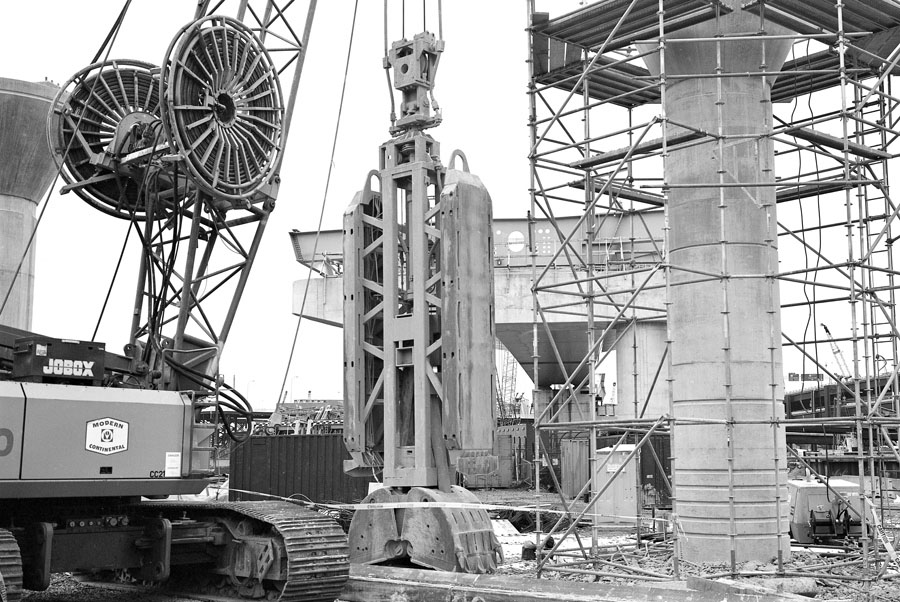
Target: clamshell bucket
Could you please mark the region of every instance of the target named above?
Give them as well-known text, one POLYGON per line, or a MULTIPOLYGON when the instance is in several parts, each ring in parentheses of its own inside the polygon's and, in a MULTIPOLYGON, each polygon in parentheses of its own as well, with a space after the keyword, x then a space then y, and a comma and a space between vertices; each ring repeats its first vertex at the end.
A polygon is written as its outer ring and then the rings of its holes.
POLYGON ((492 573, 503 560, 502 548, 494 532, 486 510, 459 506, 480 503, 473 493, 454 485, 449 492, 426 488, 411 488, 406 495, 398 494, 398 489, 382 488, 369 495, 362 503, 412 502, 417 507, 393 509, 361 509, 356 512, 350 526, 350 557, 352 563, 373 564, 407 559, 417 565, 450 572, 492 573))

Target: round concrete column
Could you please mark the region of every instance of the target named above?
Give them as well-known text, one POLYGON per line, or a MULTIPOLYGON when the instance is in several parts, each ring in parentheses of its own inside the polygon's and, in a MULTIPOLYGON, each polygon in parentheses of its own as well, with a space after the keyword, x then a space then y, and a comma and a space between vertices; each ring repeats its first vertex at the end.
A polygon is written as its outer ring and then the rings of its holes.
MULTIPOLYGON (((777 282, 771 277, 778 270, 774 187, 754 187, 753 183, 774 183, 773 146, 768 134, 773 120, 770 99, 771 78, 749 77, 702 77, 667 80, 665 107, 670 135, 681 130, 679 123, 708 133, 705 142, 669 153, 666 178, 673 187, 669 193, 671 285, 672 385, 676 422, 673 466, 677 497, 676 508, 683 530, 681 545, 684 558, 692 562, 766 560, 789 553, 784 429, 769 422, 784 417, 779 300, 777 282), (693 418, 717 423, 685 424, 693 418), (710 281, 708 274, 722 275, 710 281)), ((666 75, 713 75, 719 66, 725 74, 780 70, 791 40, 721 42, 719 62, 716 42, 668 42, 665 51, 666 75)), ((742 11, 738 0, 728 0, 732 13, 676 33, 671 37, 694 38, 757 33, 760 27, 759 17, 742 11)), ((788 33, 767 25, 768 34, 788 33)), ((647 61, 658 74, 658 61, 647 61)))
MULTIPOLYGON (((47 144, 46 121, 51 102, 59 88, 51 83, 31 83, 0 77, 0 304, 6 295, 35 224, 35 208, 52 182, 56 169, 47 144)), ((27 330, 31 329, 34 277, 34 245, 33 243, 17 278, 8 302, 0 317, 0 324, 27 330)))

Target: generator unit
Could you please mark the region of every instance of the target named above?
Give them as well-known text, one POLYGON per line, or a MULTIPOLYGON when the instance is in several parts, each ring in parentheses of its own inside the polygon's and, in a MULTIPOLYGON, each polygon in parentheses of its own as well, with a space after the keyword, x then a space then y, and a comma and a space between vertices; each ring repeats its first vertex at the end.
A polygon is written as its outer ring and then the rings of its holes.
MULTIPOLYGON (((821 543, 838 539, 859 538, 863 535, 862 517, 871 522, 871 511, 867 509, 865 502, 859 495, 858 485, 849 481, 836 478, 827 478, 827 483, 813 478, 793 479, 788 481, 790 516, 790 536, 800 544, 821 543)), ((867 533, 873 533, 871 525, 867 533)))

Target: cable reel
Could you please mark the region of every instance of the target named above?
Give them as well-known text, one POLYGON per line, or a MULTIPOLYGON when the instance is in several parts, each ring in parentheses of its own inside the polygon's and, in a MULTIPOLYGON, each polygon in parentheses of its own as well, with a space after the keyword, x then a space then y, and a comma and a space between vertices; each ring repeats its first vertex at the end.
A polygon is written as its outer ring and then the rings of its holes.
POLYGON ((211 16, 190 23, 175 36, 167 51, 160 81, 163 126, 173 152, 180 154, 191 178, 199 188, 210 194, 218 208, 246 207, 251 198, 272 181, 281 158, 284 111, 281 87, 272 59, 253 31, 237 20, 221 16, 211 16))
POLYGON ((96 209, 115 217, 140 220, 145 218, 145 207, 141 200, 141 190, 147 175, 143 168, 159 143, 165 144, 160 119, 159 68, 149 63, 133 60, 112 60, 93 64, 81 70, 66 82, 54 99, 48 118, 48 142, 61 175, 67 185, 62 192, 72 191, 96 209))

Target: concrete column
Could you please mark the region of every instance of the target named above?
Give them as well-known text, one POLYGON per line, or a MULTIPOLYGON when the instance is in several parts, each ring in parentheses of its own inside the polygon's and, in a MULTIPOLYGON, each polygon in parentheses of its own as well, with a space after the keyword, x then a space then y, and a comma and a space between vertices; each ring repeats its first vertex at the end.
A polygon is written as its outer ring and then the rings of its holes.
MULTIPOLYGON (((54 84, 29 82, 0 78, 0 305, 10 287, 15 272, 35 225, 35 209, 51 183, 57 170, 47 143, 46 120, 51 102, 58 90, 54 84)), ((34 245, 33 243, 17 278, 11 295, 0 317, 0 324, 26 330, 31 329, 34 277, 34 245)))
MULTIPOLYGON (((632 328, 634 330, 626 333, 616 346, 617 400, 616 416, 620 418, 638 418, 649 393, 650 399, 642 417, 647 418, 656 418, 669 412, 668 379, 668 362, 664 362, 654 386, 653 379, 665 352, 667 332, 665 321, 637 322, 632 328), (637 399, 637 407, 635 410, 635 399, 637 399)), ((611 383, 607 383, 608 390, 611 383)))
MULTIPOLYGON (((789 553, 784 430, 768 421, 783 418, 783 392, 778 288, 771 275, 778 270, 774 187, 752 187, 752 183, 773 183, 773 141, 765 137, 771 129, 770 78, 742 77, 667 79, 665 106, 671 134, 683 124, 710 134, 705 143, 670 152, 665 179, 674 186, 669 193, 671 285, 670 310, 674 410, 677 421, 673 463, 683 558, 692 562, 766 560, 789 553), (715 420, 718 424, 685 425, 690 419, 715 420), (721 182, 751 184, 739 187, 714 187, 721 182), (707 282, 691 282, 708 278, 704 273, 724 276, 707 282), (679 188, 699 184, 707 187, 679 188)), ((719 66, 725 74, 779 70, 790 47, 790 40, 722 42, 666 43, 665 75, 715 75, 719 66)), ((675 33, 672 37, 693 38, 756 33, 760 28, 759 17, 742 11, 740 0, 728 0, 732 13, 675 33)), ((788 33, 768 24, 767 34, 788 33)), ((659 62, 647 61, 658 74, 659 62)))

